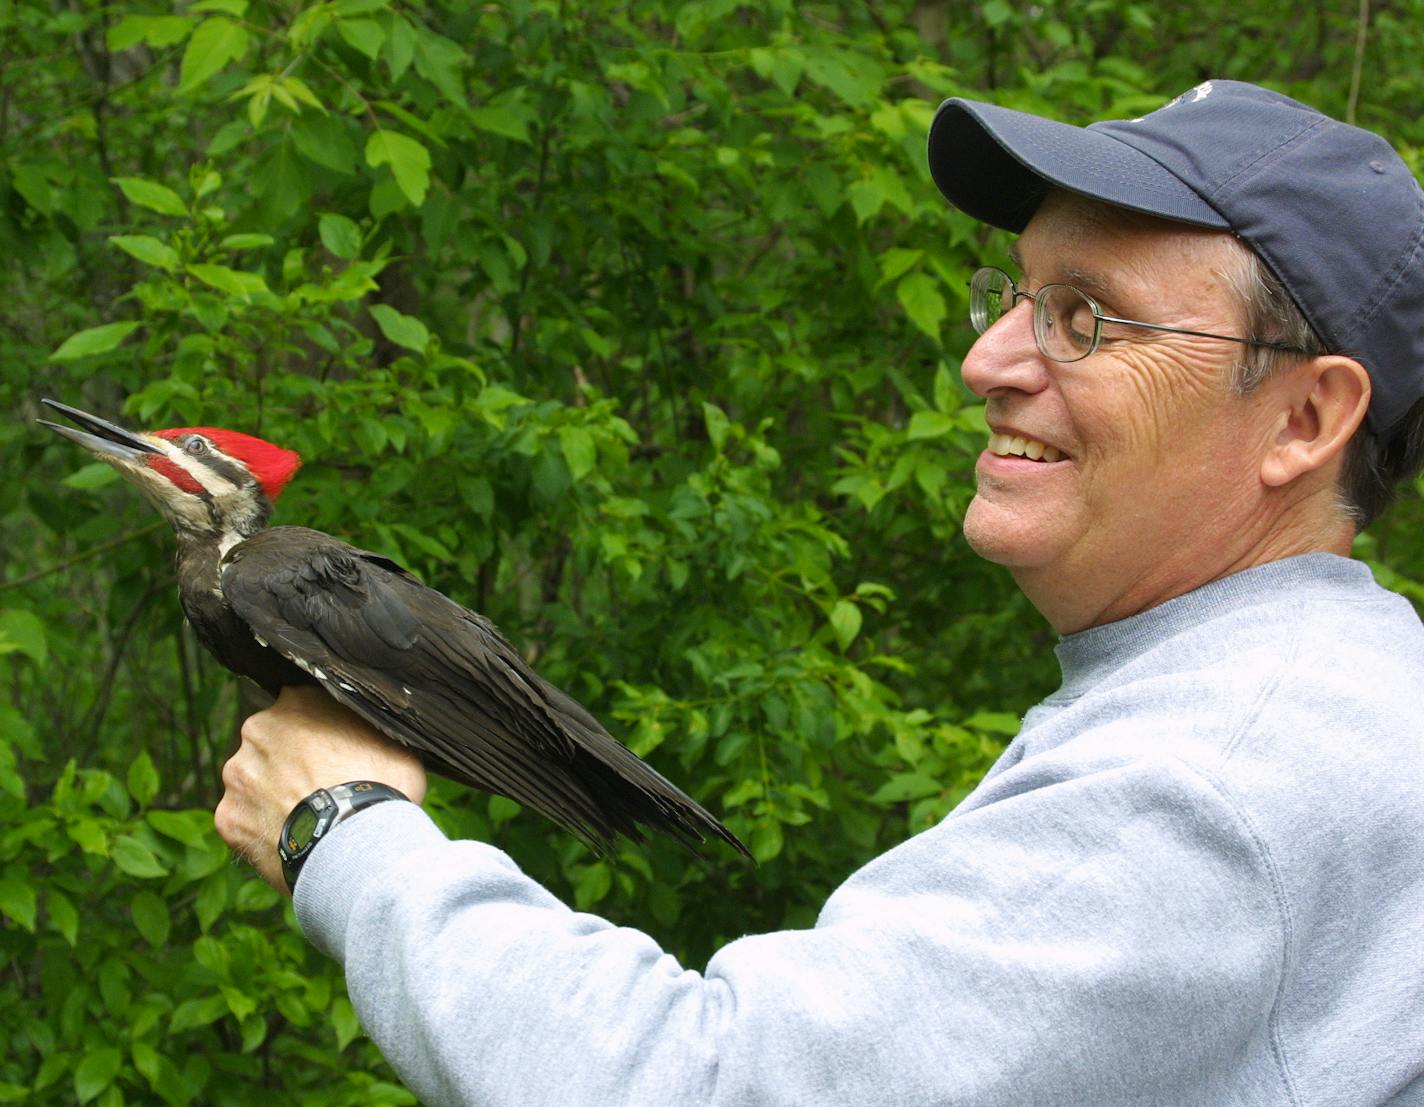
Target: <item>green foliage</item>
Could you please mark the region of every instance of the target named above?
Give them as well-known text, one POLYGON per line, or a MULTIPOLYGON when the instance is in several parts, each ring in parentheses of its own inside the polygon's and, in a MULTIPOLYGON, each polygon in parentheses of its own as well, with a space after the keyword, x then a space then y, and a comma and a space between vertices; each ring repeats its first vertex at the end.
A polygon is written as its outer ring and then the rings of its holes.
POLYGON ((48 796, 35 795, 13 772, 13 750, 0 743, 0 866, 1 950, 9 970, 0 984, 7 1048, 0 1062, 0 1100, 45 1104, 250 1104, 261 1087, 282 1088, 285 1102, 324 1106, 415 1102, 371 1073, 380 1064, 373 1046, 358 1038, 356 1021, 338 974, 297 935, 284 900, 233 863, 206 810, 172 810, 150 806, 162 786, 147 752, 133 759, 125 785, 109 772, 64 764, 48 796))
MULTIPOLYGON (((1049 633, 1002 573, 971 556, 957 533, 984 434, 981 409, 959 383, 968 274, 1007 243, 939 201, 923 165, 924 134, 938 99, 961 92, 1076 121, 1142 112, 1208 75, 1262 80, 1385 132, 1419 165, 1419 0, 1375 11, 1357 84, 1355 12, 1319 5, 1288 25, 1265 3, 1173 9, 1114 0, 1085 4, 613 3, 208 0, 176 11, 125 3, 18 1, 0 10, 9 59, 0 76, 0 366, 11 420, 0 427, 11 475, 0 490, 0 768, 0 938, 11 970, 0 985, 0 1103, 198 1103, 410 1103, 362 1039, 334 968, 309 950, 276 900, 229 862, 210 828, 220 765, 251 702, 194 644, 173 603, 169 536, 131 489, 31 422, 43 394, 143 426, 216 424, 264 435, 302 452, 307 466, 283 497, 278 520, 314 525, 391 556, 500 624, 542 670, 742 834, 761 863, 753 871, 715 849, 702 864, 664 842, 601 859, 509 801, 437 786, 430 806, 451 831, 495 840, 572 904, 648 930, 694 965, 741 932, 810 924, 827 892, 864 861, 940 818, 967 792, 1056 674, 1049 633)), ((1390 585, 1424 601, 1421 500, 1413 494, 1359 546, 1390 585)))

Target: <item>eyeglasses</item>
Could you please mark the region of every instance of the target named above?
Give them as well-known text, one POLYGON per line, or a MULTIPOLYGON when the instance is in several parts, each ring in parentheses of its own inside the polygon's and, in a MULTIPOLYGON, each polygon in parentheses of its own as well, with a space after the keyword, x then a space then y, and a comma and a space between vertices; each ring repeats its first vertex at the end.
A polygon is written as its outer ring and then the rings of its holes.
POLYGON ((1074 362, 1088 357, 1099 348, 1104 322, 1285 350, 1292 348, 1281 344, 1113 317, 1103 314, 1097 302, 1075 286, 1062 283, 1045 284, 1034 293, 1021 290, 1006 272, 994 267, 983 267, 975 272, 970 283, 970 320, 977 334, 982 334, 1024 298, 1034 301, 1034 334, 1039 351, 1048 358, 1060 362, 1074 362))

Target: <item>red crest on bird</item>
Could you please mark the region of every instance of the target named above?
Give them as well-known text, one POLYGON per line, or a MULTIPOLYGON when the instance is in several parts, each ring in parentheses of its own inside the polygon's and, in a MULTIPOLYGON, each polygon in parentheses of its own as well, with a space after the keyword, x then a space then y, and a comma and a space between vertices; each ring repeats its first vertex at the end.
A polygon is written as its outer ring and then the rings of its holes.
MULTIPOLYGON (((298 453, 245 433, 210 427, 187 427, 150 431, 154 436, 175 442, 190 434, 202 435, 225 454, 243 463, 259 483, 268 499, 275 502, 283 489, 301 466, 302 460, 298 453)), ((188 473, 169 459, 159 455, 150 455, 148 465, 164 475, 178 487, 191 492, 201 492, 202 488, 188 473)))

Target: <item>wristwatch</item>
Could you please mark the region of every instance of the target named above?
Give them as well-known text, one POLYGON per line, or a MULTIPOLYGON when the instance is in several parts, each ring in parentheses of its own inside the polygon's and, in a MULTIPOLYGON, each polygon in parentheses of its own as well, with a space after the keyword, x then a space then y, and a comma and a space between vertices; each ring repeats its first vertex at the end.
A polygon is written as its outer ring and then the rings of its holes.
POLYGON ((294 890, 298 876, 305 862, 324 836, 335 826, 358 812, 381 802, 408 799, 401 792, 384 784, 368 781, 353 781, 325 789, 319 789, 298 803, 285 821, 277 848, 284 876, 290 890, 294 890))

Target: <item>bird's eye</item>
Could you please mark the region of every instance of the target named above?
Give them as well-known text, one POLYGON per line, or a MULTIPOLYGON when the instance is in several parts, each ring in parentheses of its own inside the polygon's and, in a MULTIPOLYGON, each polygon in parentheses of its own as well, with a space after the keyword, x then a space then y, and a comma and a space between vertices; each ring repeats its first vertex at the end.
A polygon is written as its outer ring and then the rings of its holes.
POLYGON ((184 450, 189 454, 198 455, 204 454, 208 449, 208 441, 199 435, 191 435, 184 441, 183 446, 184 450))

